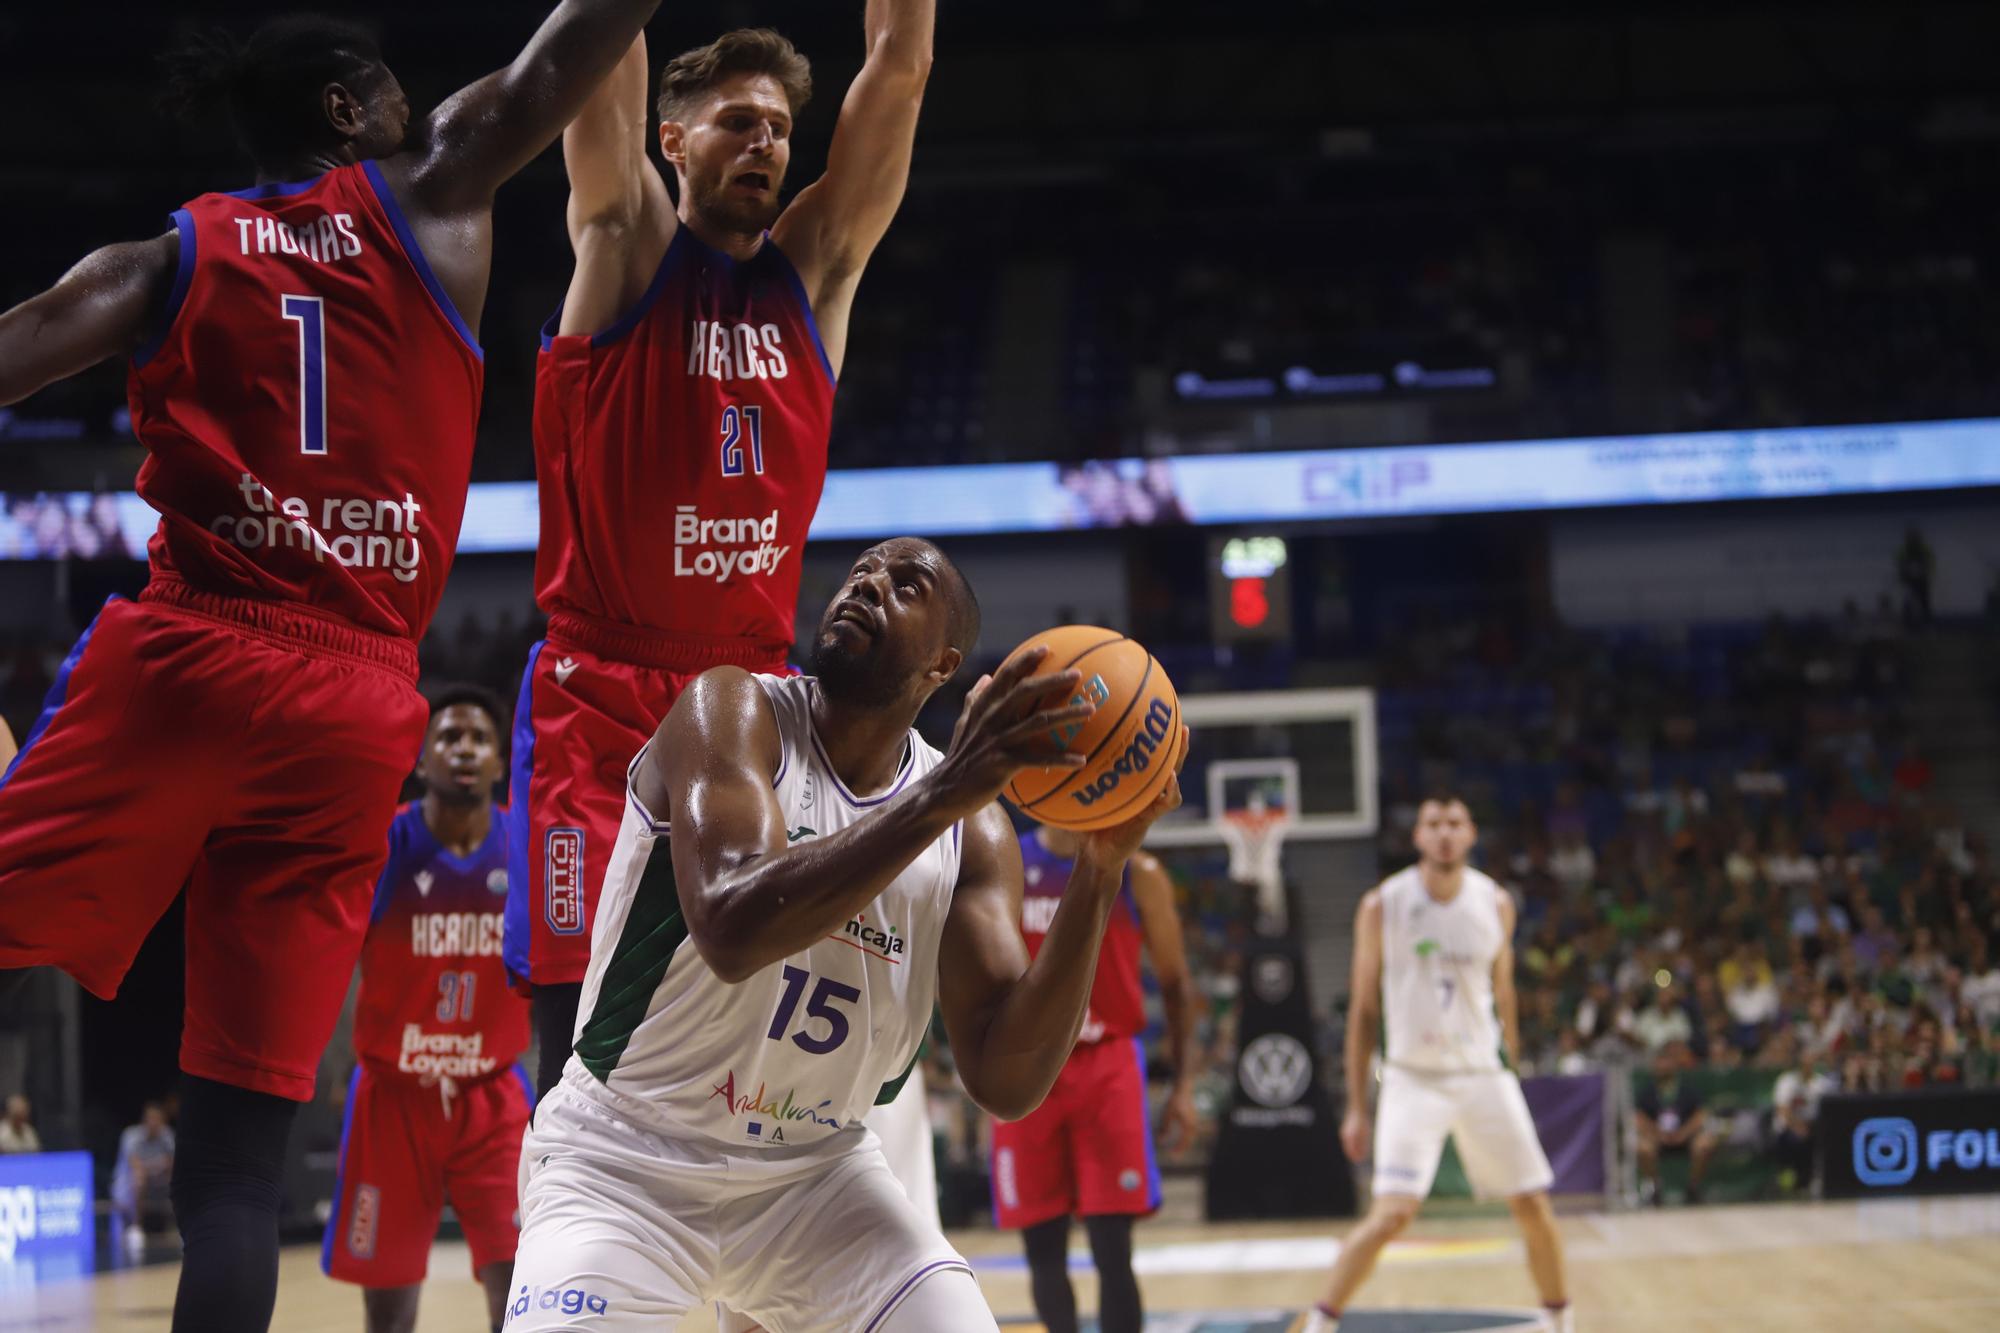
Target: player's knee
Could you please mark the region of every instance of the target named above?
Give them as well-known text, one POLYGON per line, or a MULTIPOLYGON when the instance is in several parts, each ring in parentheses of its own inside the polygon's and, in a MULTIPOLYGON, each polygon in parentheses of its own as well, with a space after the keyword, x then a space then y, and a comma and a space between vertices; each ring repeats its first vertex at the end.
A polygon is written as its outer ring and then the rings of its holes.
POLYGON ((369 1288, 364 1290, 364 1305, 367 1333, 410 1333, 415 1328, 421 1287, 407 1286, 394 1288, 369 1288))
POLYGON ((298 1104, 268 1094, 252 1092, 192 1076, 184 1080, 181 1123, 169 1192, 183 1221, 214 1205, 246 1207, 277 1213, 284 1169, 286 1141, 298 1104))
POLYGON ((1364 1225, 1380 1243, 1392 1240, 1406 1230, 1415 1217, 1419 1201, 1403 1196, 1378 1196, 1373 1202, 1364 1225))
POLYGON ((1085 1225, 1094 1264, 1100 1273, 1129 1270, 1132 1263, 1132 1241, 1134 1218, 1128 1215, 1103 1215, 1086 1217, 1085 1225))
POLYGON ((1546 1191, 1533 1191, 1509 1197, 1509 1206, 1518 1222, 1525 1224, 1545 1224, 1553 1220, 1552 1208, 1546 1191))

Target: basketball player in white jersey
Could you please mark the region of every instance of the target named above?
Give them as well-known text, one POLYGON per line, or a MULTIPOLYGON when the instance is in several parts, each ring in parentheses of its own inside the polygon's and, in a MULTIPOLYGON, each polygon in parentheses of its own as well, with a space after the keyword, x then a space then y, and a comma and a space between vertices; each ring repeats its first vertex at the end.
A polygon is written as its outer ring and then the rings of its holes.
POLYGON ((1088 703, 1043 707, 1053 690, 1069 698, 1076 671, 1026 680, 1042 653, 1008 664, 971 694, 947 752, 930 748, 910 726, 925 700, 958 670, 977 633, 977 604, 957 568, 931 544, 905 537, 869 549, 855 564, 813 637, 814 677, 776 678, 720 666, 697 678, 631 765, 624 819, 607 868, 571 1060, 539 1108, 523 1149, 523 1219, 509 1332, 671 1330, 695 1304, 713 1300, 777 1333, 989 1333, 997 1327, 968 1267, 895 1181, 863 1114, 895 1096, 912 1067, 936 998, 966 1091, 994 1115, 1017 1119, 1042 1101, 1081 1028, 1098 949, 1128 861, 1153 821, 1179 802, 1177 782, 1130 824, 1085 836, 1070 886, 1032 963, 1017 926, 1023 884, 1018 845, 995 796, 1021 767, 1083 762, 1054 752, 1052 731, 1089 714, 1088 703))
POLYGON ((1419 863, 1392 876, 1363 898, 1356 920, 1346 1052, 1348 1107, 1340 1130, 1344 1150, 1357 1163, 1369 1154, 1371 1127, 1367 1098, 1378 1025, 1387 1032, 1381 1087, 1374 1123, 1372 1200, 1366 1217, 1343 1243, 1333 1267, 1325 1300, 1307 1315, 1301 1333, 1333 1333, 1350 1296, 1370 1274, 1383 1247, 1407 1227, 1431 1188, 1448 1135, 1455 1140, 1462 1163, 1479 1197, 1506 1197, 1522 1232, 1532 1277, 1544 1306, 1543 1327, 1551 1333, 1570 1333, 1560 1238, 1547 1194, 1553 1178, 1511 1063, 1519 1048, 1511 939, 1517 915, 1509 893, 1467 861, 1478 834, 1465 802, 1445 794, 1423 801, 1414 833, 1419 863))

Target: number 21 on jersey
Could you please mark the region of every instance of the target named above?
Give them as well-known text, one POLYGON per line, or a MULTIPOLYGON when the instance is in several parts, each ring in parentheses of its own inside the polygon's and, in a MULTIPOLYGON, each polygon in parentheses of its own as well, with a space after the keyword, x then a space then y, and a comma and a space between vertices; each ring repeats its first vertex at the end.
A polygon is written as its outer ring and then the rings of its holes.
POLYGON ((752 405, 739 407, 733 404, 725 407, 721 420, 721 470, 724 477, 738 477, 746 474, 746 441, 748 446, 748 471, 760 476, 765 472, 761 421, 762 407, 752 405))

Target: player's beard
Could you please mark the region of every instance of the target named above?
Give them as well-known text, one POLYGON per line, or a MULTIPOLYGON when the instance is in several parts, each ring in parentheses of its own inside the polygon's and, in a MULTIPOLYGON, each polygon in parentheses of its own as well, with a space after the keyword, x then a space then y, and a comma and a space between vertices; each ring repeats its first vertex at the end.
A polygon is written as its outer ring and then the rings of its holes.
POLYGON ((775 188, 768 200, 753 201, 729 195, 727 180, 719 180, 690 188, 691 212, 702 220, 707 227, 729 234, 759 235, 774 224, 782 210, 778 202, 778 193, 775 188))
POLYGON ((815 638, 809 666, 822 691, 829 699, 846 705, 868 708, 887 706, 903 692, 894 665, 886 661, 882 641, 871 637, 865 650, 851 651, 836 636, 824 630, 815 638))

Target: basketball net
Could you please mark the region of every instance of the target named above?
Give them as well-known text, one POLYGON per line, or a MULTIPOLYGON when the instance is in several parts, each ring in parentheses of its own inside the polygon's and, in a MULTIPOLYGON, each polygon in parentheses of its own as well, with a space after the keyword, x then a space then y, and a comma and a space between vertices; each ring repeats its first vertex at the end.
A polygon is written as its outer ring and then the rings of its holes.
POLYGON ((1281 862, 1284 835, 1291 822, 1288 810, 1267 808, 1260 799, 1254 799, 1247 808, 1223 811, 1222 832, 1230 854, 1229 873, 1233 880, 1255 886, 1260 924, 1269 933, 1282 933, 1286 926, 1287 916, 1281 862))

